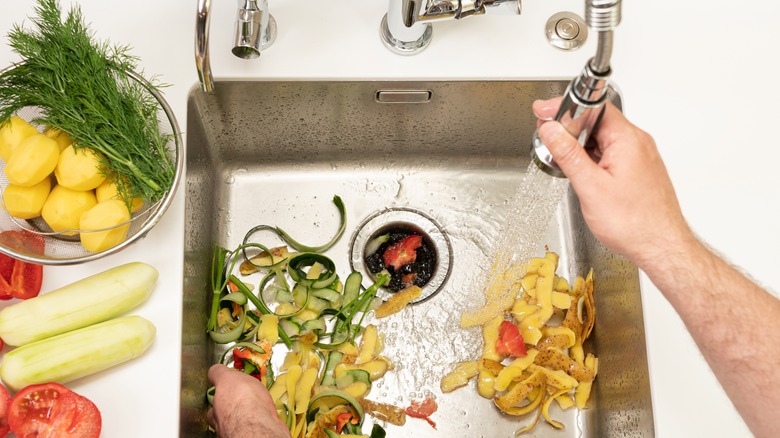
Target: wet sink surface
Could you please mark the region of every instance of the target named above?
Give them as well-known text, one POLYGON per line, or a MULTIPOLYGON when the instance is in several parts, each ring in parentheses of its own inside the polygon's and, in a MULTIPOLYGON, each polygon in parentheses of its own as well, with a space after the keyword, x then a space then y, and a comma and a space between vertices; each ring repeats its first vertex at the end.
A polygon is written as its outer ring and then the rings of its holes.
MULTIPOLYGON (((258 224, 279 225, 301 242, 317 244, 327 241, 338 226, 338 214, 330 200, 338 194, 346 205, 347 227, 343 237, 327 252, 344 279, 354 262, 351 243, 361 238, 360 226, 382 211, 412 211, 436 224, 451 251, 449 270, 438 293, 395 316, 375 322, 386 336, 385 352, 396 368, 373 386, 371 398, 404 406, 412 399, 431 393, 438 400, 437 432, 423 421, 410 420, 403 428, 388 427, 388 436, 510 436, 531 419, 505 417, 470 387, 441 395, 438 381, 458 361, 477 358, 482 340, 478 329, 459 329, 460 313, 480 303, 482 296, 474 281, 492 262, 491 245, 513 210, 512 201, 530 165, 528 144, 535 125, 530 109, 532 100, 560 95, 566 84, 560 81, 414 82, 275 81, 271 82, 217 82, 214 94, 191 91, 188 107, 186 211, 181 410, 181 436, 210 436, 205 423, 206 371, 222 350, 214 346, 205 333, 209 304, 208 272, 213 242, 234 249, 249 229, 258 224)), ((638 273, 635 267, 601 247, 585 227, 575 195, 569 190, 554 210, 533 256, 542 256, 546 247, 561 255, 559 274, 571 279, 593 267, 596 279, 597 324, 589 342, 599 359, 599 372, 588 408, 584 411, 551 409, 552 416, 567 425, 562 432, 540 423, 532 436, 613 436, 648 437, 654 434, 638 273)))

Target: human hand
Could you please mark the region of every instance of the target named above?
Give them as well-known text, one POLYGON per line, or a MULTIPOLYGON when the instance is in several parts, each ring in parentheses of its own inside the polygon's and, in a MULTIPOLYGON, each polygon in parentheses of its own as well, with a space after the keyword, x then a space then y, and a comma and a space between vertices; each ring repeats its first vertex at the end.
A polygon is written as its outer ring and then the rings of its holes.
POLYGON ((577 193, 585 220, 593 234, 608 248, 625 256, 639 267, 668 256, 670 252, 683 251, 694 237, 684 219, 673 187, 652 137, 628 121, 616 107, 608 103, 599 126, 593 136, 598 147, 589 154, 561 124, 553 120, 561 101, 557 99, 533 102, 533 111, 539 119, 538 134, 577 193))
POLYGON ((278 416, 272 399, 268 391, 259 380, 244 373, 227 367, 221 364, 217 364, 210 367, 208 374, 208 378, 215 387, 213 406, 207 413, 208 422, 221 438, 263 437, 268 438, 289 438, 290 434, 287 427, 278 416))

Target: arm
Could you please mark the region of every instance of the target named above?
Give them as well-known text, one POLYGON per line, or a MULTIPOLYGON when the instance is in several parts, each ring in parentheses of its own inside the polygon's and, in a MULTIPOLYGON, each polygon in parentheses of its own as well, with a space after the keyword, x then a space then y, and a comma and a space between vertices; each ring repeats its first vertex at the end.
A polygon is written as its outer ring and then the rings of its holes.
MULTIPOLYGON (((596 135, 598 164, 559 123, 553 121, 540 123, 539 134, 578 194, 586 222, 593 233, 608 248, 625 256, 644 271, 678 313, 716 376, 749 428, 758 437, 775 436, 780 428, 780 417, 775 414, 780 401, 780 318, 780 300, 764 290, 727 263, 698 240, 685 221, 670 180, 652 137, 632 124, 613 106, 609 104, 596 135)), ((535 102, 534 111, 543 121, 555 115, 559 101, 535 102)))
POLYGON ((242 372, 231 369, 222 364, 212 365, 209 370, 208 377, 215 387, 215 393, 213 406, 207 413, 208 422, 221 438, 251 438, 255 437, 270 438, 289 438, 290 434, 287 427, 278 416, 273 402, 269 393, 259 380, 242 372))

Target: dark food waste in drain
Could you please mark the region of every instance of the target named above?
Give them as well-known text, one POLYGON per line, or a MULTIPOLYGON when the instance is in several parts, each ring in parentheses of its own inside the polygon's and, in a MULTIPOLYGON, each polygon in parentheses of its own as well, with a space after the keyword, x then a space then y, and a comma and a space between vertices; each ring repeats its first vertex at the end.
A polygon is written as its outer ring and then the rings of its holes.
POLYGON ((383 271, 387 271, 391 276, 391 280, 386 287, 393 291, 399 291, 413 285, 422 287, 429 282, 435 270, 437 261, 436 252, 428 237, 412 230, 401 228, 393 228, 373 240, 382 242, 375 251, 365 256, 365 264, 372 275, 376 275, 383 271))

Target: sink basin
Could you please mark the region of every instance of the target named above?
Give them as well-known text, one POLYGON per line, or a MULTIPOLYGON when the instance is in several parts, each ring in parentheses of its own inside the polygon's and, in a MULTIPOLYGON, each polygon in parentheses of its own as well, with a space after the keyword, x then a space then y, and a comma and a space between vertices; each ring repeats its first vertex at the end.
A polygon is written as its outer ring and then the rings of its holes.
MULTIPOLYGON (((396 365, 373 389, 370 398, 406 407, 411 399, 433 394, 439 405, 436 431, 424 421, 410 419, 404 427, 387 426, 388 436, 510 436, 531 419, 502 416, 491 402, 478 396, 473 386, 442 395, 438 381, 458 361, 476 358, 482 349, 479 328, 461 329, 458 324, 461 313, 480 303, 484 296, 474 282, 492 263, 491 243, 499 239, 505 218, 512 218, 515 196, 530 168, 529 143, 536 123, 529 109, 533 100, 561 95, 567 83, 559 81, 220 81, 211 95, 193 88, 188 103, 186 210, 180 436, 211 436, 205 421, 207 370, 223 350, 213 344, 205 332, 210 299, 208 274, 213 243, 235 249, 249 229, 258 224, 279 225, 302 243, 324 244, 339 226, 338 212, 330 202, 337 194, 346 204, 347 227, 343 237, 327 252, 343 279, 351 269, 365 269, 352 253, 378 216, 431 228, 447 269, 437 278, 438 287, 402 313, 376 323, 385 337, 385 353, 396 365)), ((549 219, 544 217, 532 256, 543 256, 546 248, 561 255, 558 273, 571 280, 593 268, 596 280, 597 323, 589 342, 599 361, 599 371, 587 409, 561 411, 553 403, 551 416, 566 425, 561 432, 540 421, 532 436, 651 437, 654 432, 638 272, 635 266, 601 246, 585 226, 575 194, 565 185, 559 202, 554 200, 549 219)))

